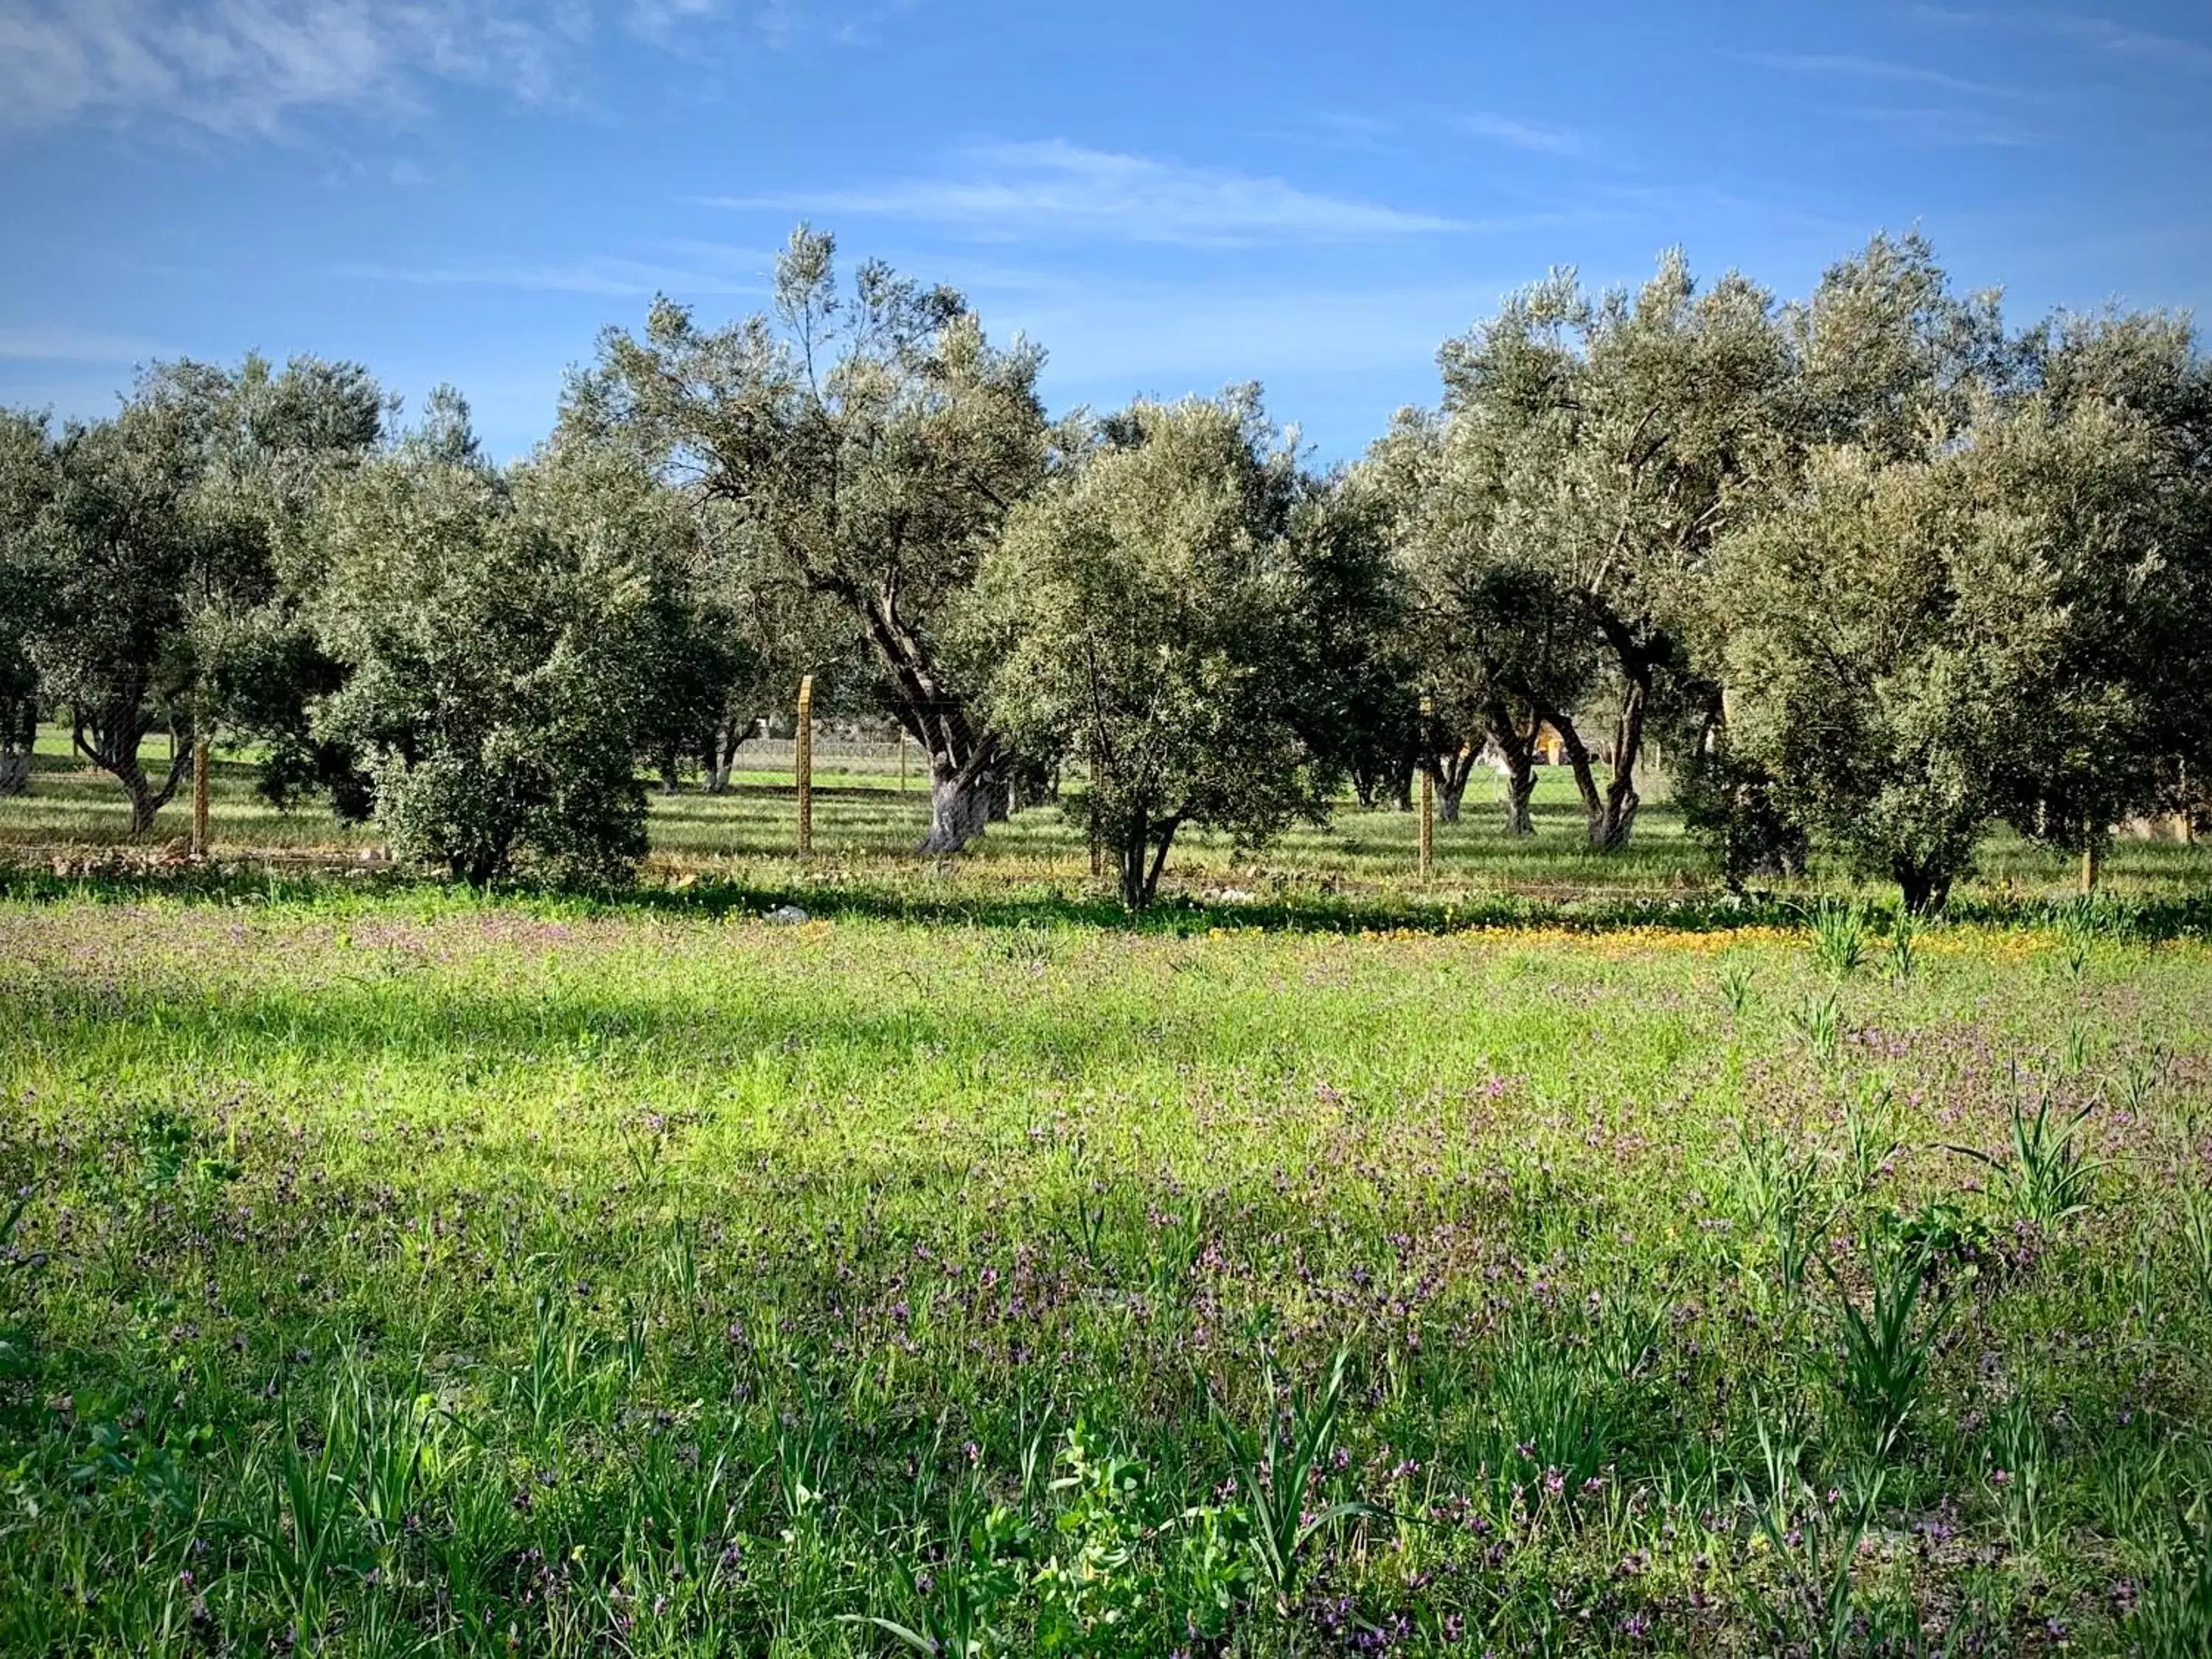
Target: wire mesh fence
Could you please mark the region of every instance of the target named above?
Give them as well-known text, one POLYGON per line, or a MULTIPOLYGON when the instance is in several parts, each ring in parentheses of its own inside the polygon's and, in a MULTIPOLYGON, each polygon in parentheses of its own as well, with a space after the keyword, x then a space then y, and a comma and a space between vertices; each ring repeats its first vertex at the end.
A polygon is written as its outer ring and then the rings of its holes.
MULTIPOLYGON (((894 778, 903 776, 911 788, 927 787, 927 770, 925 753, 912 740, 893 740, 836 736, 817 728, 812 741, 812 761, 815 772, 862 774, 894 778)), ((736 770, 794 772, 797 758, 794 738, 756 738, 741 745, 736 757, 736 770)))

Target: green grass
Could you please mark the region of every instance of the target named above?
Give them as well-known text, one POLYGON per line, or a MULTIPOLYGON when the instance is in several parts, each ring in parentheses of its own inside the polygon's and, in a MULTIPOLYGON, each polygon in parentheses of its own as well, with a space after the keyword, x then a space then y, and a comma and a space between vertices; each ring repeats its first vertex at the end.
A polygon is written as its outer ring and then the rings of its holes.
POLYGON ((48 884, 0 900, 0 1177, 24 1199, 0 1271, 0 1651, 738 1654, 1474 1652, 2202 1652, 2212 1445, 2212 1215, 2205 1108, 2212 1072, 2212 947, 2128 942, 2086 913, 2065 928, 1928 928, 1899 977, 1881 924, 1856 958, 1805 930, 1333 933, 1294 928, 1103 927, 1042 904, 1011 926, 868 915, 779 927, 700 887, 614 905, 345 884, 48 884))
MULTIPOLYGON (((1240 855, 1225 836, 1186 830, 1175 845, 1164 890, 1200 899, 1228 890, 1295 904, 1345 897, 1449 902, 1506 892, 1550 898, 1711 894, 1720 885, 1711 854, 1687 836, 1657 781, 1628 849, 1607 855, 1589 851, 1571 779, 1559 768, 1540 771, 1532 838, 1502 832, 1498 779, 1478 770, 1460 823, 1438 827, 1436 879, 1424 889, 1415 880, 1417 829, 1413 815, 1342 804, 1326 825, 1297 828, 1261 853, 1240 855)), ((882 763, 817 774, 814 810, 816 855, 802 872, 796 865, 796 793, 787 773, 740 770, 730 793, 651 796, 649 880, 706 877, 763 885, 805 879, 986 895, 1016 888, 1080 890, 1090 883, 1087 848, 1055 805, 1037 806, 997 827, 954 861, 924 861, 914 853, 927 826, 927 797, 918 775, 902 791, 894 768, 882 763)), ((31 793, 0 801, 0 856, 72 866, 173 846, 189 832, 189 805, 182 790, 141 848, 130 849, 127 806, 115 781, 73 760, 65 732, 44 731, 31 793)), ((217 859, 324 866, 377 860, 383 843, 372 827, 339 825, 319 804, 282 814, 253 794, 250 765, 233 757, 216 762, 210 826, 217 859)), ((1977 875, 1960 889, 1968 902, 2002 902, 2060 896, 2072 890, 2075 872, 2069 860, 2000 830, 1988 837, 1977 875)), ((2212 848, 2119 838, 2105 867, 2104 883, 2114 895, 2171 896, 2212 894, 2212 848)), ((1829 869, 1812 886, 1827 891, 1850 884, 1829 869)), ((166 764, 163 739, 154 739, 148 756, 166 764)))

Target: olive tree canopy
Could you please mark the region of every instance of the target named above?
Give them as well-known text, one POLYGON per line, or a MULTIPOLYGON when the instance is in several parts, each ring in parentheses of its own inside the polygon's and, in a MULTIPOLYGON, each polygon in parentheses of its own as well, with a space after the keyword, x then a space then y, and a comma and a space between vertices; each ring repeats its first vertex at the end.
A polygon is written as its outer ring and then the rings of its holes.
POLYGON ((1370 449, 1358 471, 1363 482, 1390 506, 1391 542, 1406 592, 1407 627, 1417 665, 1413 676, 1434 710, 1425 746, 1437 780, 1443 819, 1455 822, 1465 789, 1485 747, 1498 757, 1505 771, 1504 826, 1509 835, 1531 834, 1535 757, 1543 727, 1576 734, 1575 713, 1596 686, 1602 647, 1577 605, 1540 562, 1528 558, 1500 530, 1510 459, 1497 424, 1406 411, 1370 449))
POLYGON ((76 751, 120 781, 131 799, 132 833, 144 832, 179 784, 191 745, 249 701, 236 684, 242 668, 262 659, 242 644, 258 614, 283 609, 276 546, 285 529, 309 507, 324 477, 352 464, 380 440, 387 402, 364 369, 301 357, 281 370, 251 355, 235 369, 182 360, 148 370, 115 417, 41 431, 40 442, 10 441, 0 461, 16 477, 4 493, 38 505, 10 535, 15 563, 40 593, 24 643, 45 695, 68 712, 76 751), (166 726, 173 752, 159 775, 149 773, 141 757, 146 736, 166 726))
POLYGON ((1662 696, 1690 692, 1668 682, 1694 678, 1684 635, 1717 541, 1759 501, 1778 440, 1778 402, 1790 386, 1790 360, 1771 296, 1734 272, 1701 290, 1679 253, 1669 253, 1640 290, 1591 295, 1566 271, 1511 298, 1498 316, 1442 348, 1445 427, 1476 433, 1496 498, 1485 507, 1491 539, 1537 588, 1568 607, 1602 660, 1614 702, 1608 782, 1599 790, 1571 708, 1556 722, 1583 799, 1592 845, 1604 850, 1626 844, 1641 800, 1635 774, 1648 725, 1662 696))
POLYGON ((656 301, 641 335, 608 331, 596 368, 574 380, 562 419, 579 431, 624 431, 659 465, 734 515, 757 550, 845 608, 873 651, 890 709, 928 754, 932 770, 932 824, 924 850, 955 851, 982 830, 1004 790, 1003 737, 974 707, 974 685, 956 673, 944 650, 981 558, 1012 509, 1044 476, 1048 428, 1035 386, 1042 354, 1025 343, 994 347, 959 294, 903 280, 882 264, 863 264, 847 293, 836 284, 832 239, 800 228, 779 259, 772 313, 710 330, 669 300, 656 301))
POLYGON ((2155 631, 2179 574, 2159 552, 2155 443, 2143 420, 2109 402, 2060 409, 2040 393, 2013 404, 1985 397, 1963 431, 1930 428, 1919 457, 1888 459, 1856 445, 1816 451, 1797 496, 1733 541, 1724 564, 1738 616, 1727 645, 1731 724, 1738 742, 1782 784, 1786 808, 1863 872, 1895 879, 1911 909, 1939 908, 1992 817, 2040 798, 2112 815, 2148 790, 2140 758, 2156 753, 2155 680, 2127 665, 2132 616, 2155 631))
POLYGON ((1137 404, 1103 421, 1052 485, 1018 511, 983 562, 975 626, 996 665, 988 679, 992 719, 1018 741, 1089 766, 1094 781, 1073 807, 1115 858, 1123 900, 1134 909, 1152 901, 1175 835, 1188 823, 1223 828, 1255 844, 1297 819, 1324 815, 1333 771, 1302 738, 1297 714, 1309 675, 1316 542, 1335 531, 1249 392, 1216 400, 1137 404))
POLYGON ((316 547, 325 572, 309 604, 324 648, 346 670, 342 685, 316 706, 316 732, 359 755, 373 783, 374 816, 399 856, 443 864, 458 877, 478 884, 509 873, 522 855, 559 878, 595 880, 626 876, 646 850, 644 793, 637 774, 656 641, 651 545, 667 531, 652 481, 552 459, 506 471, 484 464, 469 445, 405 444, 339 485, 318 519, 316 547))

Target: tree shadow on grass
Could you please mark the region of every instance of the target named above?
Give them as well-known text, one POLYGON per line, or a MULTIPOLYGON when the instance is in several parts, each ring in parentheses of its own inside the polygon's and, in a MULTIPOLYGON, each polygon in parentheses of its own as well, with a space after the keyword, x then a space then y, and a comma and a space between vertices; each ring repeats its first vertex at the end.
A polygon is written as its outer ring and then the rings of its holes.
MULTIPOLYGON (((519 907, 544 914, 630 915, 719 921, 797 908, 810 919, 994 928, 1070 927, 1184 937, 1224 929, 1325 934, 1548 930, 1596 935, 1641 929, 1706 933, 1808 927, 1813 894, 1705 890, 1677 894, 1638 894, 1550 883, 1528 891, 1495 891, 1432 897, 1305 890, 1231 901, 1174 893, 1133 915, 1114 897, 1046 884, 1011 884, 994 891, 948 890, 918 872, 908 886, 892 882, 692 877, 674 884, 593 890, 558 889, 524 880, 475 891, 440 878, 387 870, 260 864, 106 866, 65 875, 0 859, 0 901, 290 905, 346 911, 385 902, 427 902, 435 911, 519 907)), ((2169 894, 2103 896, 2096 906, 2097 929, 2112 939, 2138 943, 2212 937, 2212 889, 2169 894)), ((1943 918, 1950 923, 2013 928, 2069 924, 2081 912, 2076 901, 2050 896, 1954 896, 1943 918)), ((1879 927, 1889 906, 1877 904, 1873 918, 1879 927)))

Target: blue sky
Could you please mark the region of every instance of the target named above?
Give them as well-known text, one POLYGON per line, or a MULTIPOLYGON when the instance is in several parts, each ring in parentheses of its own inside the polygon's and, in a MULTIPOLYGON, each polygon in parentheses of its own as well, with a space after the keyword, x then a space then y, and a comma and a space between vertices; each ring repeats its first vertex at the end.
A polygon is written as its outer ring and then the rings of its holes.
POLYGON ((1257 380, 1325 459, 1354 454, 1401 404, 1435 398, 1434 347, 1556 264, 1601 283, 1632 282, 1676 242, 1703 273, 1737 266, 1789 295, 1877 228, 1923 228, 1965 286, 2003 286, 2016 316, 2105 302, 2205 307, 2212 293, 2212 8, 2145 3, 2089 10, 1768 3, 1517 5, 1127 0, 1114 8, 904 0, 0 0, 0 402, 95 414, 148 357, 308 351, 363 360, 414 405, 441 379, 467 393, 494 450, 519 455, 549 428, 564 367, 586 358, 603 325, 636 323, 659 289, 717 319, 757 307, 773 252, 799 217, 836 231, 841 246, 965 289, 995 334, 1023 331, 1046 345, 1055 407, 1257 380))

